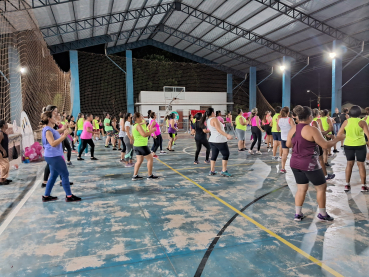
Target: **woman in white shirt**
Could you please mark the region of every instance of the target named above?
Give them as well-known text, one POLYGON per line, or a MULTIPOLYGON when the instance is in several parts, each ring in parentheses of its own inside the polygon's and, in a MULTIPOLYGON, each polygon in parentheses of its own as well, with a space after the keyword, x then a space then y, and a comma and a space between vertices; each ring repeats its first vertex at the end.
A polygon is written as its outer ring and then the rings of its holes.
POLYGON ((282 168, 279 172, 284 174, 286 173, 285 166, 287 158, 289 152, 289 148, 286 145, 287 137, 290 130, 295 124, 293 119, 289 116, 289 107, 283 107, 281 111, 281 116, 278 120, 277 126, 277 130, 281 132, 281 136, 282 154, 282 168))
POLYGON ((206 112, 200 120, 200 124, 201 128, 205 128, 205 121, 207 118, 206 125, 207 129, 210 131, 211 135, 209 139, 210 146, 212 151, 211 162, 211 170, 209 174, 211 176, 216 175, 215 166, 216 160, 220 151, 223 157, 221 175, 224 176, 229 177, 232 175, 227 172, 227 164, 229 156, 229 150, 228 145, 226 141, 232 139, 232 136, 228 134, 224 131, 224 127, 216 117, 213 108, 208 108, 206 112))
POLYGON ((131 113, 127 113, 124 118, 124 123, 125 121, 124 128, 126 134, 124 137, 124 142, 126 146, 125 162, 125 167, 134 167, 134 165, 132 161, 133 155, 133 142, 134 142, 132 134, 132 115, 131 113))
POLYGON ((119 130, 120 128, 119 134, 119 138, 121 142, 122 146, 121 153, 121 157, 120 162, 125 162, 125 159, 126 145, 124 141, 124 137, 126 136, 125 127, 125 123, 124 119, 125 117, 125 113, 121 112, 119 115, 120 119, 119 124, 119 130))

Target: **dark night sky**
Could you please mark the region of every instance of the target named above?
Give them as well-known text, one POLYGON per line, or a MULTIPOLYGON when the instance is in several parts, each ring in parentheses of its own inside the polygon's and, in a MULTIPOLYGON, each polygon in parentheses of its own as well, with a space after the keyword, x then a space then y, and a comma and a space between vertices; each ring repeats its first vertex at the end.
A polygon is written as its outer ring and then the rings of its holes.
MULTIPOLYGON (((313 100, 312 107, 315 108, 317 104, 315 96, 307 93, 308 89, 318 94, 320 90, 321 98, 321 108, 331 109, 331 99, 322 97, 331 97, 331 60, 325 55, 321 55, 310 58, 310 65, 301 73, 294 78, 292 82, 291 93, 291 101, 293 105, 305 105, 309 106, 309 96, 313 100)), ((369 106, 369 65, 354 78, 343 88, 342 103, 349 102, 365 107, 369 106)), ((274 74, 259 86, 262 93, 270 103, 282 103, 282 79, 280 70, 274 67, 274 74)), ((193 62, 184 58, 151 46, 147 46, 133 50, 133 57, 140 59, 152 54, 163 55, 166 59, 176 62, 193 62)), ((359 57, 350 64, 343 72, 343 84, 369 62, 369 60, 362 57, 359 57)), ((67 52, 54 55, 54 58, 63 71, 69 71, 69 54, 67 52)), ((104 45, 100 45, 83 49, 81 51, 104 54, 104 45)), ((261 80, 271 72, 259 71, 257 78, 259 82, 261 80)), ((294 65, 293 69, 296 73, 305 64, 299 63, 294 65)), ((345 56, 343 66, 350 60, 349 55, 353 55, 352 51, 345 56)), ((124 53, 119 53, 116 55, 124 55, 124 53)))

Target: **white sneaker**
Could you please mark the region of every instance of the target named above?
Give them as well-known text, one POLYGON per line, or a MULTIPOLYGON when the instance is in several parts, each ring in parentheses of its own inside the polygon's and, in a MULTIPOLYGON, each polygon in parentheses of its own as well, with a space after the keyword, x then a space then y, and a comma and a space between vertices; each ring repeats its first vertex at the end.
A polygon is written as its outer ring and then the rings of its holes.
POLYGON ((85 156, 87 157, 90 156, 92 155, 89 153, 85 153, 84 157, 85 156))
POLYGON ((257 151, 256 153, 257 155, 261 155, 263 154, 259 151, 257 151))
POLYGON ((282 157, 278 157, 278 160, 282 160, 282 157))
POLYGON ((248 150, 248 153, 252 155, 254 154, 252 150, 248 150))
POLYGON ((268 148, 268 152, 269 152, 273 149, 270 148, 268 148))

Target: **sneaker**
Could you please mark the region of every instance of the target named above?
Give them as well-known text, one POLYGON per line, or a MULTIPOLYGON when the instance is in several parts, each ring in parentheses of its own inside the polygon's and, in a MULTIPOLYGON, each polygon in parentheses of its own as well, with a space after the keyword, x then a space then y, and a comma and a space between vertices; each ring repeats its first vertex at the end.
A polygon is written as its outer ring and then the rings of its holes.
POLYGON ((160 155, 164 155, 167 154, 165 151, 160 151, 160 155))
POLYGON ((272 160, 278 160, 278 157, 272 157, 272 160))
POLYGON ((158 158, 158 155, 153 155, 153 158, 158 158))
POLYGON ((369 188, 365 185, 364 184, 361 188, 361 192, 368 192, 369 190, 369 188))
POLYGON ((105 145, 105 148, 111 148, 109 146, 105 145))
POLYGON ((350 185, 345 185, 344 191, 347 191, 345 192, 350 191, 351 187, 350 185))
POLYGON ((134 181, 143 179, 144 178, 138 175, 134 176, 132 178, 133 182, 134 181))
POLYGON ((324 216, 319 213, 317 217, 318 217, 319 220, 324 221, 333 221, 334 219, 333 217, 329 216, 328 212, 326 215, 327 216, 324 216))
POLYGON ((99 160, 97 158, 93 157, 91 157, 91 160, 99 160))
POLYGON ((54 201, 58 199, 58 197, 48 196, 49 197, 42 196, 42 202, 45 202, 54 201))
POLYGON ((249 149, 247 148, 243 148, 244 151, 247 151, 249 149))
POLYGON ((72 165, 72 162, 70 161, 65 164, 69 165, 72 165))
POLYGON ((113 147, 112 151, 113 149, 114 151, 118 149, 114 147, 113 147))
POLYGON ((270 148, 268 148, 268 152, 269 152, 273 149, 270 148))
POLYGON ((304 217, 305 216, 301 213, 302 214, 295 214, 294 220, 297 221, 301 221, 304 217))
POLYGON ((158 179, 159 177, 152 174, 153 175, 148 176, 147 179, 149 180, 154 179, 158 179))
POLYGON ((261 155, 263 154, 259 151, 257 151, 256 153, 257 155, 261 155))
POLYGON ((74 202, 83 200, 81 198, 76 196, 72 194, 72 195, 71 197, 67 197, 66 195, 65 201, 68 202, 74 202))
POLYGON ((280 173, 285 174, 288 172, 284 169, 282 169, 281 168, 280 173))
POLYGON ((128 164, 125 164, 125 167, 129 168, 130 167, 134 167, 134 164, 130 163, 126 163, 128 164))
POLYGON ((209 164, 210 164, 210 160, 205 160, 204 163, 209 164))
POLYGON ((83 158, 79 157, 77 157, 77 160, 80 161, 85 160, 83 158))
POLYGON ((252 150, 248 150, 248 152, 251 156, 252 155, 254 154, 252 150))
POLYGON ((336 149, 332 151, 334 152, 332 153, 338 153, 340 152, 336 149))
POLYGON ((221 175, 225 177, 230 177, 233 176, 229 173, 227 172, 229 171, 221 171, 221 175))
POLYGON ((217 174, 217 171, 212 172, 211 170, 209 173, 209 176, 213 176, 217 174))
POLYGON ((122 163, 125 163, 126 162, 125 159, 120 159, 121 164, 122 163))
POLYGON ((325 164, 326 167, 330 167, 331 166, 328 162, 326 163, 325 164))
POLYGON ((194 164, 199 164, 199 162, 198 161, 194 161, 194 164))
POLYGON ((278 157, 278 160, 282 160, 282 157, 278 157))
POLYGON ((328 174, 326 178, 325 177, 326 181, 331 180, 335 178, 335 174, 328 174))
POLYGON ((123 148, 118 148, 119 151, 123 150, 121 149, 123 148))
POLYGON ((45 188, 46 186, 46 184, 42 183, 41 186, 41 188, 45 188))
POLYGON ((238 149, 239 152, 245 151, 245 149, 238 149))

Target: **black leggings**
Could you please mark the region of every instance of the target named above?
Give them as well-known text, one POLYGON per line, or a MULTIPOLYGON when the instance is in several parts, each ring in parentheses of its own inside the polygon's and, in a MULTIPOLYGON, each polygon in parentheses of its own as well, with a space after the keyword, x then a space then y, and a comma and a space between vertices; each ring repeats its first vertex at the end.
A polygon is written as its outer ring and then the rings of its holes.
POLYGON ((230 154, 227 142, 221 143, 214 143, 210 142, 210 144, 212 152, 211 161, 216 161, 217 158, 219 154, 220 151, 223 156, 223 160, 228 160, 230 154))
POLYGON ((258 143, 257 148, 259 152, 260 150, 262 134, 261 130, 256 126, 252 126, 251 128, 253 139, 253 141, 250 148, 251 151, 256 143, 257 141, 258 143))
POLYGON ((152 152, 156 153, 157 150, 160 146, 160 151, 162 151, 162 142, 163 140, 161 134, 159 134, 155 140, 155 138, 153 139, 154 141, 153 145, 151 149, 152 152))
POLYGON ((198 161, 198 157, 202 147, 203 144, 205 148, 206 146, 206 160, 209 160, 210 150, 211 149, 209 143, 207 139, 203 139, 201 140, 195 140, 196 142, 196 148, 195 157, 195 161, 198 161))
POLYGON ((122 149, 121 152, 124 153, 126 152, 126 145, 124 141, 124 137, 119 137, 121 141, 122 145, 122 149))
POLYGON ((67 138, 65 138, 65 139, 62 143, 63 147, 63 151, 65 147, 67 150, 67 161, 70 161, 71 157, 71 150, 72 152, 71 146, 67 138))
POLYGON ((82 141, 82 146, 78 157, 81 157, 82 152, 84 151, 87 146, 87 144, 89 144, 91 148, 91 158, 94 157, 94 147, 95 147, 94 143, 92 139, 81 139, 82 141))

